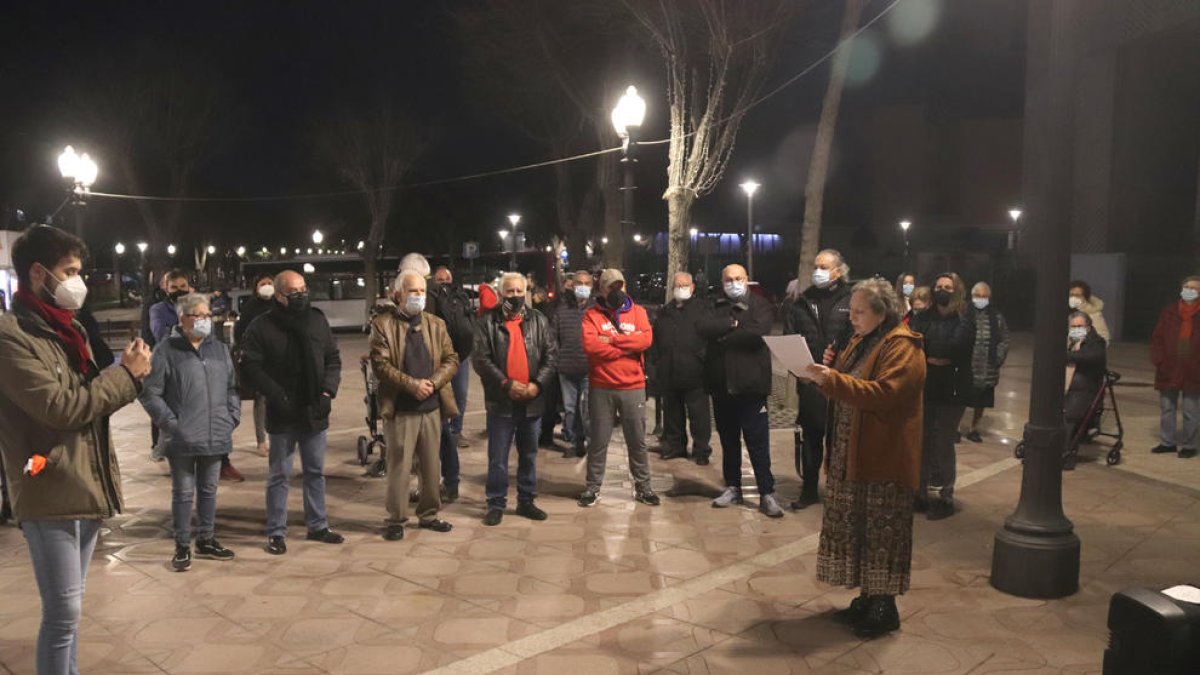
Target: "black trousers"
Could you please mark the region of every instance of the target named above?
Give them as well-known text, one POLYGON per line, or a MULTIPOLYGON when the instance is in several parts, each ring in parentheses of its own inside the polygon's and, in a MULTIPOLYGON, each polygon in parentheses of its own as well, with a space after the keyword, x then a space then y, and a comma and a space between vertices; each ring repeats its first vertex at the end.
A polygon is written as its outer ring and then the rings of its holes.
POLYGON ((767 397, 763 394, 714 395, 713 406, 717 430, 722 448, 723 475, 727 487, 741 487, 741 465, 742 461, 741 442, 744 438, 760 495, 774 494, 774 479, 771 470, 769 416, 767 410, 767 397))
POLYGON ((553 442, 555 426, 563 419, 559 413, 562 398, 560 386, 556 375, 552 384, 544 389, 542 393, 544 397, 544 411, 541 418, 540 426, 539 443, 546 444, 553 442))
POLYGON ((661 396, 663 403, 663 429, 662 443, 670 453, 686 454, 687 440, 685 425, 690 424, 692 438, 693 454, 698 457, 708 457, 712 454, 711 443, 712 429, 709 396, 702 387, 684 389, 664 389, 661 396))
POLYGON ((819 484, 820 472, 825 454, 825 443, 828 407, 827 400, 814 385, 802 382, 797 384, 799 401, 796 423, 800 430, 795 435, 795 462, 797 472, 805 486, 815 487, 819 484))

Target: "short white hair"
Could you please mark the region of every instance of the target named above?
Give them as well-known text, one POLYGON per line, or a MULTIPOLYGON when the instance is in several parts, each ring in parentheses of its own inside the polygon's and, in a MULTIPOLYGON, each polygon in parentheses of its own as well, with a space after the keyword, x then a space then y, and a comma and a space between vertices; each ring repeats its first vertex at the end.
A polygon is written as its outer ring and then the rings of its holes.
POLYGON ((688 284, 690 285, 694 284, 694 280, 691 274, 685 271, 681 271, 675 273, 672 278, 672 285, 681 276, 686 278, 688 284))
POLYGON ((211 310, 211 304, 209 298, 203 294, 199 293, 190 293, 180 297, 176 302, 175 306, 178 317, 181 317, 194 311, 198 306, 202 305, 211 310))
POLYGON ((410 270, 403 270, 395 277, 393 284, 393 292, 404 292, 404 281, 409 278, 416 278, 422 281, 426 278, 417 271, 409 269, 410 270))
POLYGON ((850 271, 850 268, 841 253, 835 249, 829 248, 819 251, 816 257, 827 255, 834 257, 837 260, 836 265, 840 272, 843 279, 848 279, 850 271))
POLYGON ((422 255, 418 253, 410 253, 402 257, 399 263, 398 272, 414 271, 423 278, 431 276, 430 264, 427 259, 422 255))
POLYGON ((992 290, 989 284, 983 281, 979 281, 972 288, 971 294, 973 294, 979 291, 986 291, 987 295, 992 295, 992 290))
POLYGON ((518 272, 505 272, 500 278, 498 286, 501 293, 503 293, 506 283, 512 280, 519 280, 524 288, 527 290, 529 285, 526 277, 518 272))

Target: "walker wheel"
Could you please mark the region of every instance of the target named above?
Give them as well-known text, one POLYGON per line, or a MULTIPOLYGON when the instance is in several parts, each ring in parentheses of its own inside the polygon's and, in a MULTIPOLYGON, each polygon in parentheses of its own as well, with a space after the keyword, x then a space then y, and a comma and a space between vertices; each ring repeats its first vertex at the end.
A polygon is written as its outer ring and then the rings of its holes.
POLYGON ((1107 454, 1106 459, 1107 466, 1114 466, 1120 463, 1121 459, 1121 452, 1123 448, 1123 442, 1118 441, 1107 454))
POLYGON ((1026 449, 1025 442, 1021 441, 1015 446, 1013 454, 1016 459, 1024 459, 1026 455, 1026 449))
POLYGON ((366 436, 359 436, 357 440, 357 458, 361 466, 366 466, 369 460, 370 444, 366 436))

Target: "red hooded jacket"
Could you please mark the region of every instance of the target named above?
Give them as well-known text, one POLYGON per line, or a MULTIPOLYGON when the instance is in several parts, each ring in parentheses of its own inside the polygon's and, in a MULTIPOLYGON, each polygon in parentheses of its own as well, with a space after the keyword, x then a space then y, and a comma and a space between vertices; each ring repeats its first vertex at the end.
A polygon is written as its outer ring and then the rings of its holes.
POLYGON ((644 353, 652 344, 652 329, 644 308, 628 300, 620 313, 620 331, 613 323, 612 315, 605 309, 597 305, 588 309, 582 320, 582 343, 589 362, 589 386, 605 389, 625 390, 645 388, 644 353), (601 337, 608 337, 608 342, 601 341, 601 337))

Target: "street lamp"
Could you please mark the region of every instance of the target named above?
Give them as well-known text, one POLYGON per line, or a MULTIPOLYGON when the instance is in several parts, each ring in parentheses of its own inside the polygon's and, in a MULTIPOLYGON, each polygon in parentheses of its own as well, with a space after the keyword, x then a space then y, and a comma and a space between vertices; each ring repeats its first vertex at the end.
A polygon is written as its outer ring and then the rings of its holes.
POLYGON ((912 223, 910 220, 902 220, 898 223, 903 233, 904 249, 904 261, 905 273, 909 273, 913 271, 909 268, 909 242, 908 233, 912 223))
POLYGON ((169 256, 173 256, 176 254, 177 248, 174 244, 169 244, 167 248, 167 252, 169 256))
POLYGON ((124 305, 123 299, 121 278, 120 265, 120 256, 124 254, 126 248, 123 243, 117 242, 114 247, 113 270, 113 274, 115 294, 119 307, 124 305))
MULTIPOLYGON (((238 257, 244 257, 246 253, 246 249, 245 246, 238 246, 235 252, 238 257)), ((265 253, 265 246, 264 251, 265 253)))
POLYGON ((634 197, 636 188, 634 178, 634 172, 636 161, 637 134, 644 120, 646 109, 646 103, 637 93, 636 87, 630 85, 611 113, 611 120, 617 136, 623 140, 622 151, 623 183, 620 189, 623 197, 622 204, 621 234, 628 232, 635 226, 634 209, 634 197))
POLYGON ((318 229, 312 233, 312 243, 319 245, 323 242, 324 238, 324 234, 318 229))
POLYGON ((59 156, 57 161, 61 176, 70 183, 70 197, 73 207, 75 222, 75 236, 82 238, 85 205, 87 196, 98 175, 98 166, 95 161, 91 159, 87 153, 77 154, 72 146, 67 146, 59 156))
POLYGON ((1007 241, 1007 248, 1010 250, 1015 250, 1017 246, 1019 234, 1019 221, 1023 213, 1021 209, 1017 208, 1013 208, 1007 212, 1013 224, 1013 228, 1008 232, 1007 241))
POLYGON ((506 217, 512 227, 512 236, 510 260, 510 270, 516 271, 517 267, 516 256, 517 238, 516 229, 521 219, 520 215, 515 213, 511 213, 506 217))
POLYGON ((741 189, 744 191, 747 197, 747 245, 746 250, 747 274, 749 278, 754 279, 753 249, 753 202, 754 194, 761 185, 753 180, 748 180, 740 184, 741 189))
POLYGON ((211 245, 207 246, 206 251, 208 255, 213 255, 216 253, 216 249, 214 245, 211 245))
POLYGON ((635 233, 633 236, 633 241, 636 243, 641 243, 642 239, 641 235, 639 233, 635 233))
POLYGON ((1015 225, 1020 218, 1022 214, 1022 210, 1014 208, 1009 210, 1008 213, 1011 219, 1015 225))

